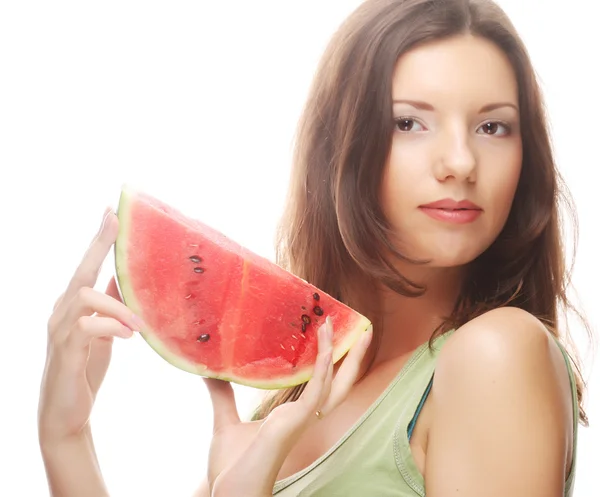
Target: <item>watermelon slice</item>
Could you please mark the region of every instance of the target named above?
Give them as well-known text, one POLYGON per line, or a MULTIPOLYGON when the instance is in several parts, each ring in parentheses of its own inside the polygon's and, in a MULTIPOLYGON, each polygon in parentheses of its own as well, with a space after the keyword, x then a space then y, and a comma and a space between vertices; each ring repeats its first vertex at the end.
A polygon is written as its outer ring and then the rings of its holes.
POLYGON ((150 346, 169 363, 185 371, 207 377, 217 378, 262 389, 280 389, 308 381, 312 374, 317 353, 317 331, 328 315, 332 319, 334 328, 334 361, 338 361, 371 325, 367 318, 270 261, 253 253, 209 226, 189 217, 149 195, 126 186, 122 189, 118 210, 120 228, 115 247, 116 278, 124 303, 145 321, 147 327, 140 333, 150 346))

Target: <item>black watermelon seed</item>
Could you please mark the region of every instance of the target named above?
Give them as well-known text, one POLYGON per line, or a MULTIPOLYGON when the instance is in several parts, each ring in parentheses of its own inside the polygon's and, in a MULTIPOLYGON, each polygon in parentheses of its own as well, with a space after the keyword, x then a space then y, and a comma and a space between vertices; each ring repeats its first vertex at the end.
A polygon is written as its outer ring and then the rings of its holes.
POLYGON ((310 316, 304 314, 301 316, 303 323, 308 324, 310 324, 311 320, 310 316))
POLYGON ((306 323, 303 322, 301 328, 301 330, 304 334, 306 331, 306 323))
POLYGON ((203 260, 198 256, 194 255, 189 258, 193 263, 199 263, 203 260))
POLYGON ((314 293, 313 296, 314 300, 319 301, 320 299, 320 297, 318 293, 314 293))
POLYGON ((323 311, 319 306, 315 306, 313 309, 314 313, 318 316, 322 316, 324 312, 323 311))
POLYGON ((195 267, 194 270, 194 272, 199 273, 203 273, 204 271, 204 269, 200 267, 195 267))
POLYGON ((202 334, 204 335, 200 335, 197 339, 198 342, 206 342, 210 339, 210 335, 208 334, 202 334))

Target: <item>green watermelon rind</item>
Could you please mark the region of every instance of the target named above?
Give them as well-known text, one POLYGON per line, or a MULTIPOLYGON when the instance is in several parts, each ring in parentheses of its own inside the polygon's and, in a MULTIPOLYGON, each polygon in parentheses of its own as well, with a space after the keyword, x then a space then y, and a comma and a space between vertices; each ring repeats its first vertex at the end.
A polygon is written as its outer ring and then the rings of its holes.
MULTIPOLYGON (((147 328, 142 330, 136 330, 154 351, 168 363, 183 371, 205 377, 218 379, 265 390, 289 388, 309 381, 313 373, 314 365, 307 366, 298 370, 296 374, 283 377, 278 377, 271 380, 263 378, 254 380, 250 378, 224 374, 209 370, 206 366, 188 361, 167 349, 153 329, 147 328)), ((115 279, 123 302, 133 313, 142 316, 142 310, 131 288, 127 260, 127 246, 128 234, 131 230, 130 221, 130 206, 136 195, 136 191, 125 184, 121 192, 117 212, 117 216, 119 220, 119 232, 114 247, 116 275, 115 279)), ((357 319, 351 330, 347 331, 343 339, 334 346, 333 355, 333 362, 338 362, 359 339, 361 335, 372 328, 371 322, 365 317, 357 313, 357 319)))

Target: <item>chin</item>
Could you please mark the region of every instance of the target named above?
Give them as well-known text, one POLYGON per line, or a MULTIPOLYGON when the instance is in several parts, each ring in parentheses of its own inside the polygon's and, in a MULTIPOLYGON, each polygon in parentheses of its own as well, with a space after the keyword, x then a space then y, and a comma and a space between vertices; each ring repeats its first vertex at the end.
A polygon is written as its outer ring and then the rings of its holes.
POLYGON ((442 269, 446 269, 463 267, 467 265, 473 261, 476 257, 439 257, 432 260, 426 267, 433 268, 442 269))
POLYGON ((478 245, 462 246, 459 243, 454 245, 440 246, 439 247, 431 246, 424 250, 420 251, 418 256, 414 258, 418 260, 425 260, 430 261, 424 266, 430 268, 455 268, 468 265, 483 253, 487 249, 487 245, 477 246, 478 245))

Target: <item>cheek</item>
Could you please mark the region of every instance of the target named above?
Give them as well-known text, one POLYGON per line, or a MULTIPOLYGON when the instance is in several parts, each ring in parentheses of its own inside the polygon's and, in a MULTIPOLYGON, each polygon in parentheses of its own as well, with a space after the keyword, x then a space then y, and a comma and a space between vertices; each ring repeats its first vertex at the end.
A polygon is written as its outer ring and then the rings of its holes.
POLYGON ((427 157, 417 145, 404 143, 400 146, 394 143, 382 177, 381 192, 381 204, 385 215, 394 228, 399 229, 408 221, 407 214, 415 209, 424 198, 419 198, 418 193, 428 181, 430 167, 427 163, 427 157))
POLYGON ((484 207, 486 213, 479 223, 463 229, 446 228, 424 219, 416 210, 419 204, 444 196, 450 187, 439 182, 433 173, 431 163, 435 158, 430 155, 431 148, 424 140, 420 142, 404 140, 401 145, 394 143, 382 179, 380 197, 384 214, 398 237, 395 241, 402 252, 409 257, 431 259, 434 265, 451 266, 464 264, 475 258, 489 247, 502 230, 508 217, 521 172, 522 155, 520 141, 497 143, 490 147, 487 143, 477 150, 478 160, 477 179, 469 195, 484 207))
POLYGON ((488 199, 488 209, 490 212, 494 230, 498 232, 502 229, 510 212, 512 204, 519 181, 522 167, 522 155, 520 145, 512 150, 507 151, 507 153, 497 156, 495 161, 490 161, 489 167, 487 167, 481 176, 481 189, 484 196, 482 197, 488 199))

